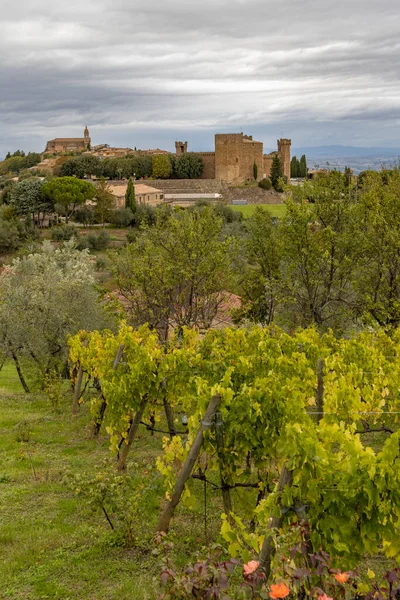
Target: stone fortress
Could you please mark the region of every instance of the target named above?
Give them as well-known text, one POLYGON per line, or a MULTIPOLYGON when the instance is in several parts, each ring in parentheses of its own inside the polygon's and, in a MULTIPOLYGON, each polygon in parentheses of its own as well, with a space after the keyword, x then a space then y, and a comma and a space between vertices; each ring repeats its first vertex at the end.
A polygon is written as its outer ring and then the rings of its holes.
MULTIPOLYGON (((291 139, 278 139, 277 144, 277 151, 267 154, 263 153, 263 143, 253 140, 253 136, 248 136, 241 133, 234 134, 215 134, 215 152, 194 152, 204 160, 204 170, 201 179, 216 180, 232 185, 239 184, 254 180, 254 164, 257 164, 257 181, 270 176, 273 158, 278 155, 281 162, 283 175, 290 179, 290 158, 291 139)), ((105 144, 91 148, 91 139, 86 125, 83 138, 56 138, 47 142, 44 154, 60 154, 70 152, 88 152, 101 158, 131 156, 150 156, 158 154, 171 154, 167 151, 158 149, 150 150, 133 150, 129 148, 111 148, 105 144)), ((177 158, 188 152, 188 142, 176 141, 175 146, 177 158)))
MULTIPOLYGON (((241 134, 215 134, 215 152, 199 152, 193 153, 202 157, 204 165, 203 179, 216 179, 231 184, 239 184, 254 179, 253 166, 257 164, 257 181, 270 176, 273 158, 278 155, 281 162, 283 175, 290 179, 290 155, 291 139, 281 139, 277 141, 278 150, 269 154, 263 154, 263 143, 253 140, 252 136, 241 134)), ((177 141, 175 145, 177 157, 188 152, 188 143, 177 141)))

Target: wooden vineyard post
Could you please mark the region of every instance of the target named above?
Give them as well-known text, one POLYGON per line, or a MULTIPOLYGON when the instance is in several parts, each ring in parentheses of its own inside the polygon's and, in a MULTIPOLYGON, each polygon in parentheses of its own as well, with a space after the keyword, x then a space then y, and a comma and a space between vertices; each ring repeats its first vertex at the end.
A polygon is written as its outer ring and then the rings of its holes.
MULTIPOLYGON (((72 410, 72 414, 76 415, 79 409, 79 400, 81 396, 81 389, 83 377, 83 369, 81 365, 80 364, 78 371, 77 379, 75 387, 74 394, 72 410)), ((88 345, 88 341, 84 340, 83 344, 86 348, 88 345)))
MULTIPOLYGON (((98 437, 100 432, 101 426, 104 416, 107 404, 106 400, 101 390, 101 386, 100 382, 96 377, 95 383, 97 384, 96 386, 100 393, 102 401, 100 406, 98 418, 96 419, 93 427, 93 431, 94 437, 98 437)), ((116 370, 122 358, 124 349, 124 344, 120 344, 119 349, 118 347, 117 353, 112 366, 113 370, 116 370)))
POLYGON ((123 442, 121 446, 117 464, 118 471, 124 471, 126 468, 126 460, 131 446, 135 437, 138 428, 142 419, 144 411, 148 402, 148 395, 146 394, 143 398, 135 415, 129 429, 127 438, 123 442))
POLYGON ((324 395, 324 361, 320 357, 317 364, 317 384, 316 407, 316 419, 317 425, 323 417, 324 405, 323 399, 324 395))
POLYGON ((221 401, 221 397, 218 395, 212 397, 198 431, 191 447, 188 455, 177 479, 171 498, 167 503, 161 514, 157 527, 157 531, 167 532, 176 507, 180 500, 186 483, 191 475, 193 469, 201 448, 203 440, 204 431, 210 427, 213 423, 215 413, 221 401))
POLYGON ((215 424, 216 440, 220 474, 220 479, 224 511, 229 521, 232 510, 230 491, 225 478, 224 467, 224 445, 223 422, 221 412, 217 410, 214 417, 215 424))
MULTIPOLYGON (((259 568, 262 568, 265 572, 266 576, 266 580, 268 580, 271 569, 271 560, 275 549, 274 540, 274 530, 278 529, 282 526, 283 516, 281 513, 279 516, 270 516, 267 531, 259 557, 259 568)), ((284 466, 281 472, 277 488, 278 498, 277 502, 279 509, 281 504, 281 494, 285 487, 292 484, 293 477, 292 472, 288 470, 286 466, 284 466)))

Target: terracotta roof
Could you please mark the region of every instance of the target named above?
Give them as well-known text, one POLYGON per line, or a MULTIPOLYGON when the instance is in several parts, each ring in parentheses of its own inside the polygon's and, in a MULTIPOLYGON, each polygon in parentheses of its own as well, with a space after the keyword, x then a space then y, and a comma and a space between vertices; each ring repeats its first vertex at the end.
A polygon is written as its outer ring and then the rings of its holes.
POLYGON ((49 142, 47 143, 56 142, 80 142, 84 143, 87 141, 83 138, 56 138, 52 140, 47 141, 49 142))
POLYGON ((136 184, 134 185, 135 189, 135 193, 138 194, 144 194, 163 193, 162 190, 143 184, 136 184))
MULTIPOLYGON (((148 186, 144 184, 134 184, 135 190, 135 194, 139 195, 150 194, 163 194, 162 190, 148 186)), ((115 196, 120 197, 125 196, 126 191, 127 187, 127 183, 122 184, 120 183, 116 184, 116 185, 111 182, 109 182, 110 187, 111 191, 115 196)))

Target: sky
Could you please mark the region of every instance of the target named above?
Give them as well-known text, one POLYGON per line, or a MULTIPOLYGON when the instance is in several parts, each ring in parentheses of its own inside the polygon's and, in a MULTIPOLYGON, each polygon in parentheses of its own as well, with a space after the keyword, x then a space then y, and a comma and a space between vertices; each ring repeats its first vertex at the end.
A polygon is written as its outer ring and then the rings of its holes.
POLYGON ((294 146, 336 145, 400 147, 400 23, 397 0, 169 0, 71 0, 60 2, 52 0, 0 0, 0 157, 10 150, 43 151, 47 140, 56 137, 82 137, 84 126, 88 125, 93 144, 107 143, 112 146, 173 149, 175 140, 188 141, 190 151, 213 150, 214 133, 245 132, 264 142, 265 151, 275 148, 277 138, 288 137, 294 146))

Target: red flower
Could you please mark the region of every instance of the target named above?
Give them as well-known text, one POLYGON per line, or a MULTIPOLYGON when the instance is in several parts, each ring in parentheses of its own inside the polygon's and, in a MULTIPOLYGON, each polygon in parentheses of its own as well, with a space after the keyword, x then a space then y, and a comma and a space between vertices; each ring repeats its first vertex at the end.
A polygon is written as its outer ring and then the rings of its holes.
POLYGON ((270 597, 275 600, 278 599, 282 599, 289 595, 290 591, 290 589, 283 583, 279 583, 281 584, 275 584, 271 585, 270 593, 270 597))
POLYGON ((337 581, 342 584, 345 583, 346 583, 349 578, 349 574, 345 572, 344 573, 340 573, 340 572, 334 575, 334 576, 337 581))
POLYGON ((252 560, 254 561, 249 561, 248 563, 243 565, 244 573, 245 576, 249 575, 256 571, 258 568, 260 563, 258 561, 252 560))

